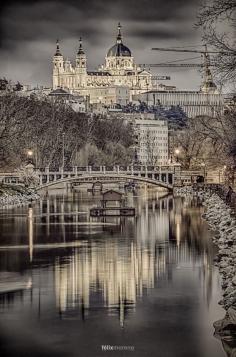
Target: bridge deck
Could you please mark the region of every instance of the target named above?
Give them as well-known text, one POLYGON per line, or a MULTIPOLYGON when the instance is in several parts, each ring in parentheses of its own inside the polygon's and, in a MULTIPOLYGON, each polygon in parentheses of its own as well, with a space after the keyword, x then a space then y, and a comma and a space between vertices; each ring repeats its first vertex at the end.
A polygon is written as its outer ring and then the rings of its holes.
MULTIPOLYGON (((151 166, 135 165, 133 166, 113 166, 105 167, 107 166, 93 167, 89 166, 85 167, 75 167, 71 170, 64 171, 63 169, 50 171, 49 167, 41 169, 33 169, 29 174, 36 173, 39 178, 39 184, 37 189, 48 187, 61 183, 84 182, 93 182, 97 180, 104 182, 113 181, 131 180, 164 187, 170 190, 172 190, 176 174, 175 165, 165 166, 151 166)), ((0 181, 7 183, 17 184, 16 179, 20 175, 16 172, 11 173, 4 173, 0 174, 0 181)))

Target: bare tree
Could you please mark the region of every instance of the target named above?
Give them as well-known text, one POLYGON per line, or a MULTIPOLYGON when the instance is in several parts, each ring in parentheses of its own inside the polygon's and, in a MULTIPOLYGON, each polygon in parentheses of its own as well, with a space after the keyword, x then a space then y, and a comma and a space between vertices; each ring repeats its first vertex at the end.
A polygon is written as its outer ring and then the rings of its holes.
POLYGON ((218 116, 214 118, 204 117, 199 118, 201 125, 201 132, 209 138, 210 138, 215 148, 217 154, 220 153, 224 155, 224 159, 226 164, 232 165, 236 167, 236 123, 235 118, 236 112, 235 108, 231 108, 226 112, 222 115, 218 115, 218 116))
POLYGON ((82 154, 83 149, 88 143, 92 146, 89 162, 94 162, 95 158, 99 162, 113 162, 120 163, 125 162, 130 159, 130 153, 129 149, 133 144, 133 129, 123 120, 113 121, 97 117, 75 112, 68 106, 63 103, 52 102, 47 99, 39 100, 35 97, 27 98, 19 96, 14 93, 0 95, 0 168, 10 169, 18 167, 27 161, 27 152, 30 148, 33 152, 32 160, 37 167, 44 166, 53 166, 57 168, 61 166, 63 156, 65 166, 71 166, 76 165, 81 161, 78 153, 82 154), (109 158, 108 146, 111 142, 114 147, 111 157, 109 158))
POLYGON ((198 165, 200 161, 205 159, 206 155, 206 151, 208 143, 207 144, 208 139, 207 134, 201 130, 201 124, 197 118, 189 119, 185 129, 177 132, 173 139, 173 147, 180 148, 180 154, 179 158, 184 169, 188 169, 192 168, 196 165, 198 165))
POLYGON ((180 160, 184 168, 188 169, 191 168, 197 168, 203 161, 208 167, 215 168, 219 168, 225 166, 227 174, 231 177, 231 182, 234 181, 234 174, 236 167, 236 133, 235 108, 233 107, 228 109, 228 111, 215 117, 204 116, 195 118, 189 120, 186 129, 179 132, 174 136, 175 146, 180 148, 180 160))
POLYGON ((212 0, 214 1, 209 1, 201 7, 198 17, 198 21, 197 25, 203 29, 203 41, 210 46, 217 52, 213 58, 215 66, 214 72, 218 79, 223 84, 227 81, 234 81, 236 74, 236 44, 235 40, 236 36, 236 31, 235 27, 236 25, 235 14, 236 4, 235 0, 212 0))

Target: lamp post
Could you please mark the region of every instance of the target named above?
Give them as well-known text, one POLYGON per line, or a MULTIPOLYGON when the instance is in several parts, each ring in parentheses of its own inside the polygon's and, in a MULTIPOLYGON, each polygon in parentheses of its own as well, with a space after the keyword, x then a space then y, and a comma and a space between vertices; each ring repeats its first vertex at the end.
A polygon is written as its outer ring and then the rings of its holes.
POLYGON ((32 163, 33 151, 30 149, 28 149, 27 154, 28 160, 31 164, 32 163))
POLYGON ((176 162, 179 162, 179 157, 180 151, 177 147, 175 150, 176 162))
POLYGON ((223 166, 224 180, 224 185, 226 182, 226 172, 227 166, 225 165, 223 166))
POLYGON ((205 184, 206 174, 206 166, 205 162, 202 162, 201 165, 203 168, 203 172, 204 182, 205 184))

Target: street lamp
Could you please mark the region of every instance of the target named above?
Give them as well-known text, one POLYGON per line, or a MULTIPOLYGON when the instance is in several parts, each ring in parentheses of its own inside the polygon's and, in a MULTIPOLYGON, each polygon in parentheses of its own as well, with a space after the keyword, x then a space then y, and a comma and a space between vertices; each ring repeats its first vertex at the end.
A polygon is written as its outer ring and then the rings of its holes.
POLYGON ((27 153, 28 161, 32 163, 33 151, 30 149, 28 149, 27 153))
POLYGON ((224 185, 226 182, 226 172, 227 166, 225 165, 223 166, 224 180, 224 185))
POLYGON ((202 162, 201 165, 203 167, 204 173, 204 182, 205 184, 206 174, 206 166, 205 162, 202 162))
POLYGON ((177 147, 175 150, 176 162, 180 161, 179 160, 179 159, 178 155, 180 154, 180 151, 177 147))

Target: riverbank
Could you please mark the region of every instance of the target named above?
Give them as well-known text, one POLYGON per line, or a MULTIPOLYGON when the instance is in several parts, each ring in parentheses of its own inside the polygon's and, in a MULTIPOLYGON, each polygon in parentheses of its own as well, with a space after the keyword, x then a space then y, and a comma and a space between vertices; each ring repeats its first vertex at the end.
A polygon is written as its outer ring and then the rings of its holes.
POLYGON ((215 258, 215 263, 218 267, 221 278, 221 282, 223 293, 222 299, 219 303, 223 306, 226 311, 225 317, 221 320, 215 322, 214 325, 216 334, 224 340, 232 340, 236 338, 236 215, 235 211, 226 204, 223 199, 216 194, 209 191, 200 190, 196 192, 192 187, 184 187, 176 190, 176 193, 185 196, 197 196, 202 202, 205 208, 205 212, 202 216, 208 223, 210 228, 214 233, 213 242, 218 246, 219 250, 217 255, 215 258))
POLYGON ((36 200, 40 197, 38 193, 33 189, 20 186, 6 185, 0 185, 0 207, 16 206, 25 204, 32 201, 36 200))

